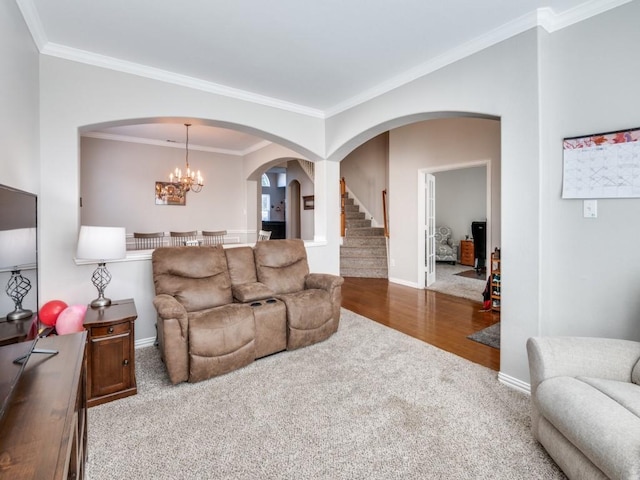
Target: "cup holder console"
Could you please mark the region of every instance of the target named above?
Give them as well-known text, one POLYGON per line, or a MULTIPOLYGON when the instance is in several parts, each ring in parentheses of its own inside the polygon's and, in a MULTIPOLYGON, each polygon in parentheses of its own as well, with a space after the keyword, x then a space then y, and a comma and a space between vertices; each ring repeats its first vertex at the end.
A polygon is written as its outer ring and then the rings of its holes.
MULTIPOLYGON (((264 300, 264 304, 272 304, 277 303, 277 299, 273 298, 269 298, 269 299, 264 300)), ((258 307, 263 305, 262 301, 256 301, 249 304, 252 307, 258 307)))

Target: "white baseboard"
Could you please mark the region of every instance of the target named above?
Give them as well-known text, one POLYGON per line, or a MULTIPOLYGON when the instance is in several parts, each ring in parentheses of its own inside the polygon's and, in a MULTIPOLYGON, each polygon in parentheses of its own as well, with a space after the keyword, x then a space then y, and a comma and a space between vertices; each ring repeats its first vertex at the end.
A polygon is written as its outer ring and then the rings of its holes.
POLYGON ((530 395, 531 390, 530 388, 530 384, 524 382, 518 379, 505 374, 499 371, 498 376, 499 382, 504 384, 519 391, 528 395, 530 395))
POLYGON ((140 339, 135 341, 134 348, 141 348, 145 347, 152 346, 155 344, 156 338, 154 337, 147 337, 149 338, 140 339))
POLYGON ((418 289, 419 288, 420 288, 417 283, 413 282, 409 282, 405 280, 396 278, 393 278, 389 277, 388 280, 389 282, 406 286, 418 289))

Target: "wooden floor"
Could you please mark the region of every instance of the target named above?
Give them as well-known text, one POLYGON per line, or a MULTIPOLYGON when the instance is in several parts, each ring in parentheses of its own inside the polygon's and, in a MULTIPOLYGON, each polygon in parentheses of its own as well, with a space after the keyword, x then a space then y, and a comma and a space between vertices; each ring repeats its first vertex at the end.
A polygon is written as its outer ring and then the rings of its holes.
POLYGON ((467 336, 499 321, 501 316, 495 312, 483 312, 481 303, 428 290, 418 289, 391 283, 386 279, 379 279, 346 277, 342 290, 342 306, 347 309, 435 346, 499 372, 499 350, 468 339, 467 336))

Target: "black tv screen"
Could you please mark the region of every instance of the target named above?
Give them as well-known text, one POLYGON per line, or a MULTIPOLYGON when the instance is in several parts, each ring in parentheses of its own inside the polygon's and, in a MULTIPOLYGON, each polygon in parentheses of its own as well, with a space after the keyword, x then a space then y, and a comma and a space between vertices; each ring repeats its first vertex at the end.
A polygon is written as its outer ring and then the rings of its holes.
POLYGON ((39 335, 41 326, 38 319, 37 230, 37 197, 33 194, 6 186, 0 184, 0 420, 4 414, 12 393, 30 353, 33 349, 39 335))

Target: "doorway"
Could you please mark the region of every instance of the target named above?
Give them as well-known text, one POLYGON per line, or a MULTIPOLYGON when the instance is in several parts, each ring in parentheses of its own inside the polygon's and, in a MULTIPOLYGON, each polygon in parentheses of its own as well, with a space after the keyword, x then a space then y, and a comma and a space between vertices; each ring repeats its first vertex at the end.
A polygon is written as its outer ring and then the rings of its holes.
POLYGON ((493 244, 491 236, 491 210, 492 196, 491 161, 479 161, 418 170, 418 213, 419 217, 418 262, 418 283, 423 289, 435 284, 438 267, 436 252, 435 228, 444 224, 452 229, 451 243, 457 252, 461 240, 471 237, 471 223, 476 220, 487 220, 486 258, 490 258, 490 251, 493 244), (480 201, 482 208, 478 209, 478 194, 482 197, 480 201), (442 195, 437 194, 442 183, 442 195), (478 180, 482 178, 482 185, 478 186, 478 180))

